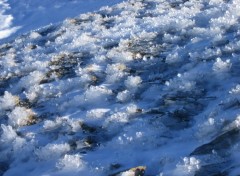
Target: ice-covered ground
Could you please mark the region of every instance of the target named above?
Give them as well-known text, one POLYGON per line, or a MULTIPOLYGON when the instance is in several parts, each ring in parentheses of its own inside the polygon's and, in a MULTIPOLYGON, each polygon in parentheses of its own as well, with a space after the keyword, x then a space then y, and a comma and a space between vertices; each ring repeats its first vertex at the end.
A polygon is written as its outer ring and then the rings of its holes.
POLYGON ((93 11, 98 9, 102 6, 107 5, 111 6, 112 5, 124 1, 122 0, 0 0, 0 42, 6 41, 12 39, 18 35, 43 26, 48 25, 51 23, 56 23, 61 21, 68 17, 74 17, 82 13, 93 11))
POLYGON ((224 175, 235 176, 240 174, 240 75, 240 11, 239 0, 137 0, 131 0, 112 7, 105 7, 96 12, 83 14, 75 18, 69 18, 58 24, 50 25, 17 38, 12 42, 0 45, 0 110, 1 134, 0 145, 0 174, 5 176, 22 175, 51 175, 117 176, 132 176, 135 171, 141 176, 189 176, 224 175))

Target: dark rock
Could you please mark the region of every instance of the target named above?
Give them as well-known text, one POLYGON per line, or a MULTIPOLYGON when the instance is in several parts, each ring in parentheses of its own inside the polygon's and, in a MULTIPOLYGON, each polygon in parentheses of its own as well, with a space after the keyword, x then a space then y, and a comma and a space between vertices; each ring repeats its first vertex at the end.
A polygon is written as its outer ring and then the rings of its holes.
POLYGON ((84 133, 95 133, 98 129, 98 127, 94 127, 82 122, 79 122, 80 125, 84 133))
POLYGON ((120 168, 121 166, 122 168, 122 165, 118 163, 114 163, 110 165, 110 170, 115 170, 120 168))
POLYGON ((6 171, 7 171, 9 167, 7 163, 1 162, 0 163, 0 176, 3 176, 6 171))
POLYGON ((190 117, 189 111, 187 111, 184 109, 176 109, 172 114, 173 118, 175 118, 181 121, 189 121, 189 117, 190 117))
POLYGON ((139 166, 134 168, 133 168, 123 171, 118 172, 113 174, 107 175, 110 176, 121 176, 124 172, 128 172, 128 175, 131 176, 144 176, 146 168, 145 166, 139 166))
POLYGON ((30 100, 25 99, 24 100, 20 100, 18 104, 17 105, 21 107, 30 108, 31 108, 35 105, 32 103, 28 101, 30 100))
POLYGON ((228 163, 227 162, 223 162, 221 163, 217 163, 201 166, 201 167, 197 172, 196 170, 195 176, 225 176, 227 175, 225 171, 224 172, 224 167, 225 169, 228 165, 228 163))
POLYGON ((183 1, 178 1, 170 3, 170 5, 172 8, 179 9, 181 8, 181 4, 182 5, 186 2, 190 0, 181 0, 183 1))
POLYGON ((38 33, 42 36, 46 36, 53 32, 57 29, 57 26, 53 25, 52 25, 45 27, 39 30, 38 33))
POLYGON ((92 150, 100 145, 100 144, 95 136, 89 136, 85 138, 83 142, 84 146, 85 146, 84 149, 92 150))
POLYGON ((36 49, 37 47, 37 45, 33 45, 35 44, 27 46, 27 49, 32 50, 36 49))
POLYGON ((239 138, 240 130, 236 128, 233 129, 222 134, 217 137, 210 142, 199 147, 194 150, 190 155, 199 155, 210 154, 214 151, 218 153, 219 154, 224 154, 234 143, 238 142, 239 138))

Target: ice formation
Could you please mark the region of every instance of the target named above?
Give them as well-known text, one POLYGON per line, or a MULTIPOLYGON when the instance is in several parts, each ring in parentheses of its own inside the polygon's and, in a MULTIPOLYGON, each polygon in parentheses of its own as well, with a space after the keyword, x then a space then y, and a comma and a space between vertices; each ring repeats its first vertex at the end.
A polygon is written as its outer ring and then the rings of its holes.
POLYGON ((58 24, 53 24, 21 36, 0 46, 0 119, 1 125, 0 136, 0 175, 8 176, 17 175, 68 175, 101 176, 122 174, 130 175, 130 169, 139 166, 146 166, 145 176, 218 175, 227 175, 234 176, 239 174, 240 140, 240 85, 239 81, 240 55, 240 11, 239 0, 129 0, 110 7, 103 7, 98 11, 67 19, 58 24))

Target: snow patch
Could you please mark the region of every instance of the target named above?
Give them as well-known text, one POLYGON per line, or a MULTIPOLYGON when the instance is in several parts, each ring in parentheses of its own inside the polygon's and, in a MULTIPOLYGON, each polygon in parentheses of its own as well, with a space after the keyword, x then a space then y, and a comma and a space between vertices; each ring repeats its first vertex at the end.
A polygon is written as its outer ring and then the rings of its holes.
POLYGON ((10 14, 6 14, 6 11, 10 9, 10 7, 8 3, 8 0, 2 0, 0 3, 0 40, 8 37, 14 33, 19 29, 21 28, 19 27, 12 27, 12 25, 14 17, 10 14))

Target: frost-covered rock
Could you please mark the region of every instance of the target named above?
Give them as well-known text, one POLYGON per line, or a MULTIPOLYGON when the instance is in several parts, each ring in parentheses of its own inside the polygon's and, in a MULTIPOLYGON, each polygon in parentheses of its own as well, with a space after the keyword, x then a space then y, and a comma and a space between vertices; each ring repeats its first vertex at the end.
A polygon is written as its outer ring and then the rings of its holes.
POLYGON ((49 144, 45 146, 40 149, 36 150, 35 152, 39 159, 44 160, 48 160, 55 159, 60 157, 69 151, 70 151, 70 146, 67 144, 49 144))
POLYGON ((14 108, 12 112, 8 114, 9 122, 10 125, 15 126, 22 126, 34 123, 35 119, 34 115, 35 115, 33 111, 31 109, 27 109, 23 107, 18 107, 14 108))
POLYGON ((189 176, 194 175, 195 172, 200 169, 201 166, 200 161, 193 157, 188 158, 186 157, 183 158, 183 162, 182 164, 178 164, 175 170, 174 171, 173 175, 185 176, 189 176))
POLYGON ((4 96, 0 98, 0 111, 3 110, 9 110, 14 108, 19 102, 19 97, 15 96, 10 93, 6 91, 4 92, 4 96))

